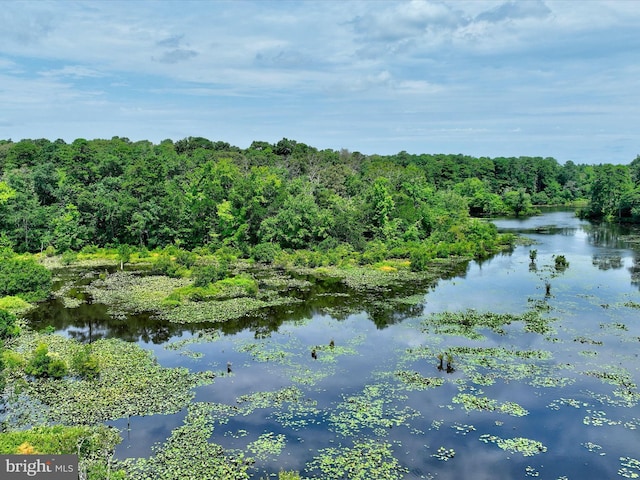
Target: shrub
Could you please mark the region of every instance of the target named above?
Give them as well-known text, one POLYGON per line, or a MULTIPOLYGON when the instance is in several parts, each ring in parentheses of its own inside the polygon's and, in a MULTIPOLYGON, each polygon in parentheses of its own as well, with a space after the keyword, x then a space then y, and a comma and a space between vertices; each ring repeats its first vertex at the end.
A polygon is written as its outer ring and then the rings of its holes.
POLYGON ((44 252, 46 257, 51 257, 55 256, 56 252, 57 252, 55 247, 53 245, 49 245, 45 250, 44 252))
POLYGON ((412 251, 410 258, 410 267, 411 271, 417 272, 421 272, 426 270, 428 265, 429 260, 431 259, 428 251, 423 247, 422 248, 418 247, 412 251))
POLYGON ((49 354, 47 345, 42 342, 34 351, 33 356, 26 366, 25 371, 27 374, 36 377, 40 377, 63 378, 67 373, 67 367, 63 360, 59 359, 53 359, 49 354))
POLYGON ((265 263, 272 263, 281 249, 279 245, 271 243, 261 243, 254 247, 251 253, 251 257, 258 262, 265 263))
POLYGON ((80 251, 80 253, 85 254, 94 254, 98 253, 99 247, 95 245, 84 245, 80 251))
POLYGON ((61 260, 64 265, 69 265, 73 263, 77 260, 77 253, 71 250, 66 250, 62 255, 61 260))
POLYGON ((195 273, 194 286, 199 287, 205 287, 210 284, 221 280, 227 277, 229 273, 229 261, 224 257, 217 259, 216 263, 199 266, 195 273))
POLYGON ((41 265, 32 260, 24 260, 17 258, 0 259, 0 296, 13 295, 18 296, 28 301, 33 301, 40 300, 47 297, 51 289, 51 272, 41 265))
POLYGON ((165 275, 176 278, 181 276, 182 268, 167 255, 160 255, 154 263, 152 269, 152 273, 161 275, 165 275))
POLYGON ((569 267, 569 263, 566 259, 564 255, 559 255, 555 257, 555 269, 558 270, 564 270, 569 267))
POLYGON ((0 339, 10 338, 17 335, 20 331, 19 327, 15 323, 16 318, 14 314, 5 310, 0 309, 0 339))
POLYGON ((189 269, 196 263, 197 258, 197 254, 184 250, 179 250, 176 254, 176 263, 185 267, 189 269))
POLYGON ((88 379, 92 379, 97 377, 99 373, 99 366, 97 357, 91 353, 90 345, 83 346, 72 356, 71 367, 81 378, 88 379))

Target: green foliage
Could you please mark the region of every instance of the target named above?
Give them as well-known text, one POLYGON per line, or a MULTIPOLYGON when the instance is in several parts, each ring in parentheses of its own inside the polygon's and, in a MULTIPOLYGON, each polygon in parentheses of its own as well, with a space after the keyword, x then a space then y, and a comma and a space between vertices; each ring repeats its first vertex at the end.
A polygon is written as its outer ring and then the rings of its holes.
POLYGON ((421 272, 426 270, 430 260, 432 260, 432 256, 426 248, 422 246, 416 248, 411 252, 410 261, 410 265, 411 271, 417 272, 421 272))
POLYGON ((85 345, 80 347, 73 356, 71 362, 71 369, 80 377, 84 379, 93 379, 98 376, 100 371, 98 357, 91 353, 91 345, 85 345))
POLYGON ((224 257, 217 258, 215 263, 208 264, 200 266, 196 269, 194 276, 194 286, 199 287, 205 287, 213 283, 217 282, 226 278, 229 274, 230 265, 228 259, 224 257))
POLYGON ((278 244, 270 243, 260 243, 253 248, 251 252, 251 257, 258 262, 267 263, 272 263, 275 259, 277 255, 281 250, 278 244))
POLYGON ((120 263, 122 270, 125 263, 129 263, 131 259, 131 255, 133 250, 129 244, 125 244, 123 245, 119 245, 117 251, 117 259, 120 263))
POLYGON ((78 257, 77 252, 71 250, 67 250, 62 254, 61 261, 64 265, 69 265, 75 262, 76 262, 78 257))
POLYGON ((178 250, 175 255, 176 257, 176 263, 188 269, 189 269, 195 265, 197 258, 196 254, 188 251, 182 250, 178 250))
POLYGON ((214 423, 208 404, 193 404, 189 409, 188 413, 183 425, 175 429, 164 444, 156 448, 155 455, 147 459, 139 459, 131 464, 127 469, 131 477, 141 480, 165 480, 182 479, 189 480, 214 479, 230 479, 239 480, 248 479, 248 462, 241 453, 230 454, 225 452, 222 447, 210 441, 214 427, 214 423))
POLYGON ((557 255, 554 260, 555 268, 556 270, 561 271, 562 271, 569 267, 569 263, 565 257, 564 255, 557 255))
POLYGON ((16 318, 14 314, 6 310, 0 309, 0 340, 12 337, 20 333, 20 329, 16 323, 16 318))
POLYGON ((47 343, 40 343, 34 351, 31 358, 27 364, 25 370, 26 373, 35 377, 49 377, 59 379, 65 377, 68 371, 66 364, 61 358, 52 358, 49 354, 47 343))
POLYGON ((117 430, 103 425, 93 426, 71 426, 55 425, 53 426, 40 426, 25 430, 4 432, 0 436, 0 454, 13 454, 17 452, 19 447, 26 442, 32 446, 34 450, 41 454, 77 454, 79 450, 81 459, 102 455, 104 450, 112 451, 121 440, 117 430))
POLYGON ((184 268, 174 261, 168 254, 163 254, 158 256, 153 264, 152 269, 152 273, 160 275, 165 275, 174 278, 178 278, 184 275, 184 268))
POLYGON ((32 260, 23 260, 14 256, 14 258, 0 259, 0 296, 18 296, 28 301, 36 301, 45 298, 49 293, 51 289, 51 273, 43 266, 32 260))

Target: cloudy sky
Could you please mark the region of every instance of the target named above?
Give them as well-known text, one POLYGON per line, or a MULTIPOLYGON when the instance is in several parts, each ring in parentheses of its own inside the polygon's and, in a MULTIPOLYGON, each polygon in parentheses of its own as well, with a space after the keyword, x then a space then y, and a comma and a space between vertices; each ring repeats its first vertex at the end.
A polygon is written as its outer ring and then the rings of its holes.
POLYGON ((0 8, 0 139, 42 138, 57 139, 128 137, 132 140, 162 140, 201 136, 247 148, 254 139, 275 142, 284 136, 320 148, 347 149, 364 153, 462 153, 477 156, 549 156, 578 163, 628 163, 640 153, 640 9, 636 1, 517 0, 512 2, 476 0, 436 1, 264 1, 8 1, 0 8))

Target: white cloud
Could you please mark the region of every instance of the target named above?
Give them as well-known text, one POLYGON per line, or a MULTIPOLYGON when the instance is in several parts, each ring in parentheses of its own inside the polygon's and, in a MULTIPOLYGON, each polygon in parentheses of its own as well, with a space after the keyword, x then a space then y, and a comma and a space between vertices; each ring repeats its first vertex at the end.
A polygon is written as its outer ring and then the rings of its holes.
MULTIPOLYGON (((6 28, 0 29, 0 137, 32 136, 28 128, 39 128, 39 136, 89 137, 102 128, 129 137, 158 139, 199 134, 247 144, 254 138, 313 138, 320 147, 338 146, 366 152, 423 151, 464 151, 470 154, 499 154, 501 149, 527 155, 544 143, 564 156, 573 150, 587 156, 615 141, 608 137, 598 148, 598 137, 589 131, 623 132, 628 140, 614 140, 630 149, 640 138, 628 126, 640 123, 640 114, 632 106, 640 102, 639 72, 635 58, 640 45, 637 29, 640 13, 633 1, 492 1, 488 0, 422 1, 277 2, 262 1, 10 2, 3 6, 0 18, 6 28), (573 131, 561 136, 549 126, 573 131), (46 135, 47 121, 54 134, 46 135)), ((633 158, 637 152, 622 149, 618 155, 633 158)))

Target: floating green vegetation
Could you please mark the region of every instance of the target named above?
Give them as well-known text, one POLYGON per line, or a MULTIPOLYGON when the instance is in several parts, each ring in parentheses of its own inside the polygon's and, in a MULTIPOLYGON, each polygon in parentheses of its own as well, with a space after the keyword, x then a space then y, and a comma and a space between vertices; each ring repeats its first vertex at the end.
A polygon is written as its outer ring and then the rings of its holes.
POLYGON ((439 447, 436 453, 431 455, 433 457, 445 462, 455 457, 455 450, 453 449, 448 449, 444 447, 440 446, 442 447, 439 447))
MULTIPOLYGON (((6 404, 10 417, 16 417, 10 412, 22 410, 24 402, 36 401, 48 406, 41 413, 46 415, 47 422, 59 422, 69 424, 91 424, 134 415, 146 415, 177 412, 185 407, 193 397, 193 387, 213 382, 213 372, 190 373, 187 368, 164 368, 159 365, 151 352, 144 350, 135 344, 113 339, 97 340, 91 346, 91 355, 96 358, 99 366, 99 375, 94 378, 84 379, 69 377, 57 380, 44 378, 18 382, 20 395, 13 395, 6 404)), ((83 346, 74 341, 55 335, 44 336, 33 334, 21 337, 17 350, 27 352, 38 342, 47 342, 49 355, 73 366, 72 359, 83 346)), ((15 418, 19 422, 29 422, 28 418, 15 418)), ((16 370, 11 374, 17 376, 21 373, 16 370)))
POLYGON ((574 342, 578 342, 582 344, 599 345, 603 345, 603 341, 598 341, 584 337, 585 336, 579 336, 574 339, 574 342))
POLYGON ((470 309, 460 312, 442 312, 433 314, 421 322, 421 330, 426 333, 461 336, 476 340, 480 340, 485 337, 477 330, 483 328, 489 329, 498 334, 506 334, 504 327, 515 322, 524 322, 524 331, 542 334, 548 334, 554 331, 548 324, 554 320, 542 316, 540 312, 534 310, 530 310, 522 314, 516 314, 487 312, 483 313, 470 309))
POLYGON ((184 339, 171 342, 164 345, 164 348, 168 350, 179 350, 189 345, 205 343, 213 343, 221 338, 221 334, 218 330, 212 329, 205 329, 199 331, 192 337, 184 339))
POLYGON ((588 415, 584 417, 583 422, 586 425, 597 427, 608 426, 612 426, 619 425, 623 422, 614 420, 608 418, 606 412, 602 411, 596 411, 588 409, 587 410, 588 415))
POLYGON ((640 303, 632 301, 629 301, 624 303, 624 306, 629 308, 640 309, 640 303))
POLYGON ((261 434, 256 441, 249 443, 247 450, 258 460, 264 461, 270 458, 276 457, 281 454, 286 445, 286 437, 282 434, 276 434, 272 432, 261 434))
POLYGON ((592 442, 586 442, 581 444, 584 448, 586 448, 589 452, 596 453, 597 453, 602 456, 606 455, 606 453, 602 452, 602 446, 594 443, 592 442))
POLYGON ((297 403, 301 401, 303 397, 302 391, 298 387, 293 386, 270 392, 258 392, 251 394, 243 395, 237 398, 237 403, 243 406, 243 413, 247 415, 256 409, 263 408, 268 408, 279 407, 288 402, 297 403))
POLYGON ((405 371, 403 370, 394 372, 394 375, 405 385, 407 390, 425 390, 429 388, 435 388, 444 384, 444 379, 440 377, 425 377, 414 371, 405 371))
POLYGON ((394 392, 392 384, 381 383, 366 386, 360 395, 343 396, 343 401, 329 414, 328 418, 330 425, 330 429, 346 437, 354 436, 364 430, 371 429, 376 436, 387 436, 389 428, 402 425, 409 427, 409 420, 416 417, 420 416, 420 413, 408 407, 400 409, 394 402, 406 398, 394 392))
POLYGON ((322 412, 317 408, 317 401, 309 399, 302 401, 288 403, 286 410, 282 409, 276 410, 270 417, 274 419, 284 427, 289 428, 295 431, 305 428, 309 426, 324 423, 320 418, 322 412))
POLYGON ((551 402, 547 407, 553 410, 559 410, 563 406, 569 406, 577 409, 589 406, 589 403, 580 401, 575 399, 565 398, 561 398, 551 402))
POLYGON ((131 477, 140 480, 170 480, 179 479, 189 480, 216 479, 228 479, 241 480, 250 478, 247 472, 250 462, 241 452, 225 452, 220 445, 210 442, 210 438, 214 429, 214 423, 208 403, 195 403, 190 406, 184 424, 174 430, 168 440, 163 444, 155 447, 155 455, 149 458, 135 459, 130 459, 122 463, 131 477))
POLYGON ((450 427, 454 430, 454 432, 457 434, 463 435, 464 436, 471 432, 476 430, 476 428, 472 425, 461 424, 457 422, 456 423, 450 427))
POLYGON ((190 279, 173 278, 159 275, 141 276, 131 272, 119 271, 104 278, 96 280, 86 287, 86 291, 92 296, 94 303, 102 303, 108 305, 112 312, 142 312, 146 311, 157 312, 161 310, 163 300, 176 289, 190 284, 190 279))
POLYGON ((319 450, 319 454, 308 466, 308 472, 320 471, 322 480, 342 480, 347 478, 351 480, 400 480, 408 470, 400 465, 397 459, 393 456, 392 445, 385 441, 367 440, 356 441, 353 447, 329 448, 319 450))
POLYGON ((283 363, 288 363, 288 361, 292 356, 292 352, 283 349, 281 345, 267 342, 255 342, 251 341, 241 345, 238 349, 239 352, 249 353, 254 361, 262 363, 269 362, 283 363))
POLYGON ((634 458, 628 457, 620 457, 621 467, 618 471, 619 475, 625 478, 640 478, 640 461, 634 458))
POLYGON ((500 448, 510 453, 520 453, 524 456, 532 456, 537 454, 546 452, 548 448, 540 442, 535 440, 519 437, 508 439, 504 439, 497 436, 486 434, 479 436, 479 440, 485 443, 494 443, 500 448))
POLYGON ((217 301, 204 301, 206 302, 187 301, 176 305, 172 308, 161 312, 161 317, 175 323, 191 323, 224 322, 230 320, 237 319, 247 315, 257 314, 261 310, 270 307, 301 302, 301 300, 290 297, 277 297, 272 299, 264 300, 259 298, 245 297, 240 297, 217 301))
POLYGON ((527 415, 529 412, 515 402, 508 402, 500 403, 493 399, 476 395, 461 393, 452 398, 452 403, 461 404, 467 410, 486 411, 503 413, 518 417, 527 415))

